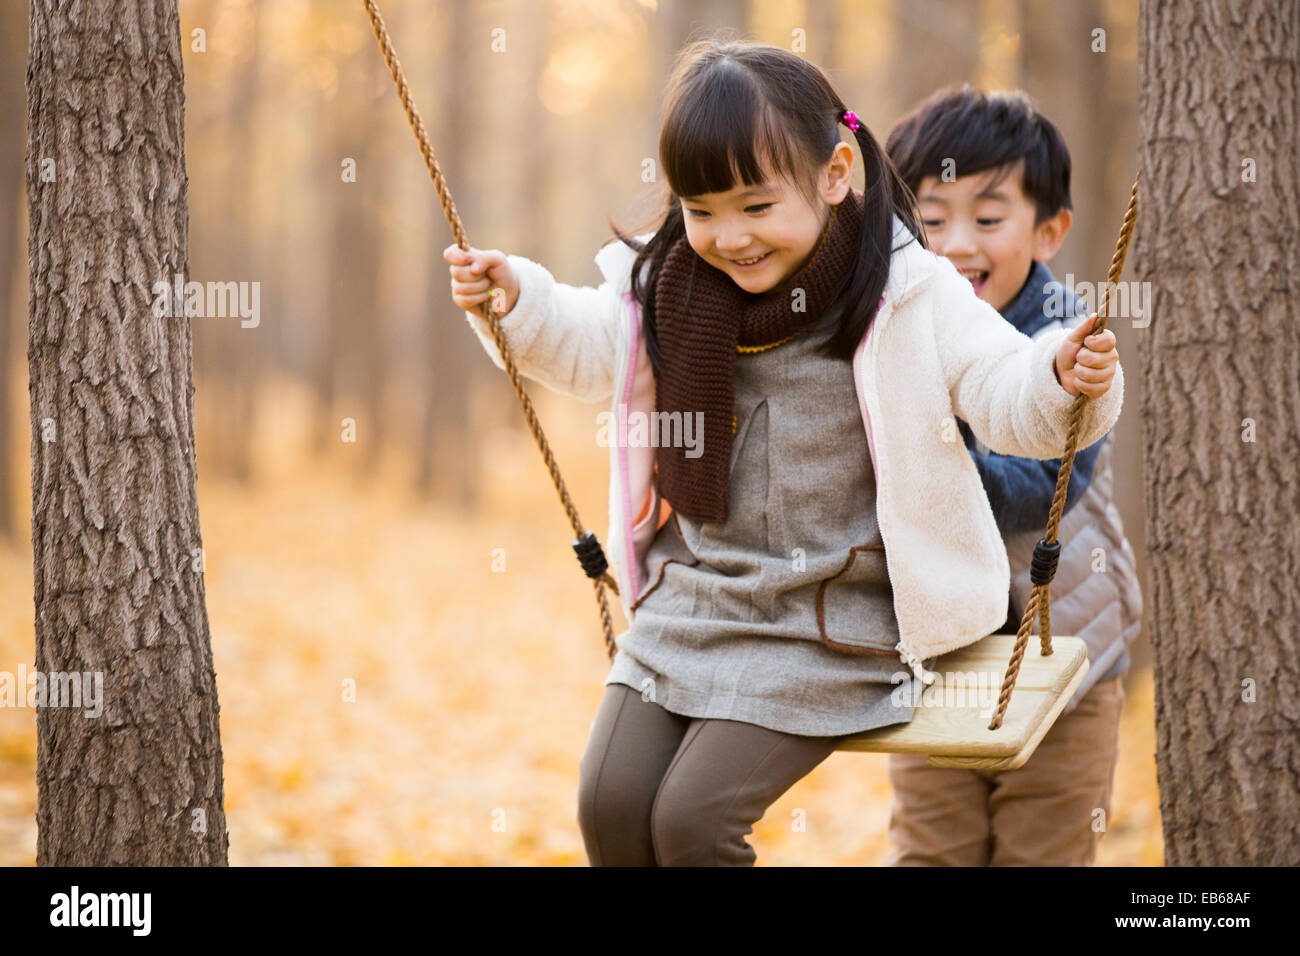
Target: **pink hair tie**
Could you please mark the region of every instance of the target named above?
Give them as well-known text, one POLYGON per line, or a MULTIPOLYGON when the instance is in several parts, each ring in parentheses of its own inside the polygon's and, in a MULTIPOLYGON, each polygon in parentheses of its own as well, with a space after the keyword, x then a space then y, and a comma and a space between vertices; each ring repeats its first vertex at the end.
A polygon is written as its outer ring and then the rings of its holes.
POLYGON ((859 129, 859 122, 858 118, 854 112, 850 110, 845 110, 840 120, 845 123, 852 130, 855 132, 859 129))

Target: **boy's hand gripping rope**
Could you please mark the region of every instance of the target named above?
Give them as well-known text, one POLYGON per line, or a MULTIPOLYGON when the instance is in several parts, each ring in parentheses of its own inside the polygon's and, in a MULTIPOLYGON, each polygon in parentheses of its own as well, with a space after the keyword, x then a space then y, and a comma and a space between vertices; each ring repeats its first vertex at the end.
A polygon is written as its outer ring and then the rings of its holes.
MULTIPOLYGON (((571 499, 530 400, 523 388, 519 373, 508 348, 490 298, 479 305, 479 312, 487 321, 511 382, 522 406, 527 421, 541 452, 576 536, 573 546, 583 570, 593 580, 609 658, 614 659, 616 648, 605 586, 618 593, 616 582, 608 572, 608 565, 600 544, 592 531, 585 530, 571 499)), ((428 169, 445 216, 459 248, 469 251, 466 233, 442 174, 377 4, 374 0, 363 0, 382 53, 428 169)))
MULTIPOLYGON (((1057 534, 1063 511, 1084 410, 1088 396, 1081 392, 1075 398, 1071 410, 1065 450, 1059 470, 1045 535, 1036 546, 1030 569, 1030 576, 1033 587, 1020 624, 1013 650, 1000 691, 998 704, 988 729, 995 730, 1001 726, 1016 681, 1034 617, 1039 616, 1040 648, 1042 656, 1049 656, 1052 652, 1050 613, 1050 583, 1055 574, 1060 550, 1057 534)), ((1119 280, 1136 220, 1138 180, 1136 176, 1108 274, 1106 291, 1090 334, 1098 334, 1106 329, 1112 291, 1119 280)))

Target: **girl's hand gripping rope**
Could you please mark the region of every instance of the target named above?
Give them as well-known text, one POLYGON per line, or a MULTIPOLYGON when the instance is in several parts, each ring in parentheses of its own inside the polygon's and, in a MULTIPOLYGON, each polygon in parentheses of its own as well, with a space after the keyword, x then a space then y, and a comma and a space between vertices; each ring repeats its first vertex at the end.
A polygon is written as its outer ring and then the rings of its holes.
POLYGON ((467 252, 454 243, 444 250, 443 257, 450 265, 452 301, 462 310, 474 312, 482 301, 493 299, 493 310, 500 316, 507 314, 514 306, 519 294, 519 283, 504 253, 497 250, 481 250, 471 247, 467 252))
POLYGON ((1069 395, 1084 394, 1093 399, 1101 397, 1111 386, 1118 361, 1115 335, 1108 329, 1096 335, 1088 335, 1097 318, 1095 312, 1069 333, 1056 355, 1054 365, 1057 380, 1069 395))

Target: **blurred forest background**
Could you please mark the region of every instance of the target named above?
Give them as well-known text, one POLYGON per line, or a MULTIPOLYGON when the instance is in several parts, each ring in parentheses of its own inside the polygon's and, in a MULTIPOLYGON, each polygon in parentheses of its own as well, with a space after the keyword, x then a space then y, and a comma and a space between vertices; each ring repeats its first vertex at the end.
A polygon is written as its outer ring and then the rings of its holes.
MULTIPOLYGON (((192 281, 260 282, 260 324, 244 329, 237 317, 193 319, 199 485, 207 598, 220 700, 232 864, 586 864, 576 820, 577 766, 608 668, 590 586, 573 561, 569 529, 506 378, 491 364, 450 299, 443 250, 451 236, 358 0, 181 0, 192 281), (346 680, 356 681, 356 703, 340 700, 346 680), (355 421, 356 442, 344 441, 343 420, 355 421)), ((642 182, 642 159, 656 156, 661 96, 675 50, 703 28, 727 27, 789 49, 798 37, 881 142, 902 112, 939 86, 967 80, 984 89, 1023 87, 1064 133, 1072 153, 1075 226, 1051 267, 1059 279, 1103 281, 1136 166, 1136 0, 500 0, 390 0, 381 6, 472 245, 527 255, 573 285, 599 284, 592 257, 611 231, 644 225, 662 205, 662 184, 642 182), (1105 52, 1092 52, 1094 29, 1105 29, 1105 52)), ((24 152, 27 4, 12 0, 0 14, 0 671, 33 666, 24 152)), ((882 757, 837 753, 780 799, 750 837, 762 865, 883 862, 889 790, 882 757), (806 833, 789 826, 795 807, 807 813, 806 833)), ((1147 634, 1135 650, 1110 825, 1097 862, 1114 865, 1162 863, 1147 634)), ((604 535, 608 452, 593 441, 598 409, 530 388, 585 523, 604 535)), ((35 718, 30 708, 0 709, 0 865, 35 861, 35 718)), ((1128 323, 1113 323, 1127 375, 1126 415, 1117 428, 1116 488, 1127 532, 1145 572, 1138 404, 1142 380, 1128 323)))

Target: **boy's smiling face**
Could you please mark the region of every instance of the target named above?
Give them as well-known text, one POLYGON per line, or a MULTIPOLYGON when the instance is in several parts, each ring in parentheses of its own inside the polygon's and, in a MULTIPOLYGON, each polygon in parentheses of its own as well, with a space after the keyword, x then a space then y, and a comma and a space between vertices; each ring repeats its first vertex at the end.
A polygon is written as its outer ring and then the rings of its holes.
POLYGON ((1022 191, 1023 159, 1011 165, 987 170, 944 182, 934 175, 922 178, 916 194, 928 245, 934 253, 947 257, 962 274, 971 280, 977 296, 1002 312, 1021 290, 1034 261, 1046 262, 1055 254, 1070 227, 1073 214, 1065 208, 1035 226, 1036 203, 1022 191))
POLYGON ((680 198, 688 243, 702 259, 728 275, 744 291, 757 294, 773 289, 805 266, 821 236, 829 211, 826 206, 839 204, 846 196, 851 184, 852 150, 845 142, 836 145, 830 161, 819 173, 815 195, 820 208, 814 208, 790 181, 768 174, 767 182, 756 187, 739 183, 727 192, 680 198))

